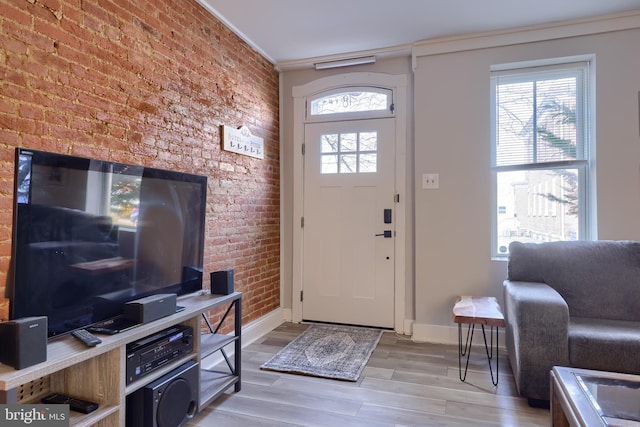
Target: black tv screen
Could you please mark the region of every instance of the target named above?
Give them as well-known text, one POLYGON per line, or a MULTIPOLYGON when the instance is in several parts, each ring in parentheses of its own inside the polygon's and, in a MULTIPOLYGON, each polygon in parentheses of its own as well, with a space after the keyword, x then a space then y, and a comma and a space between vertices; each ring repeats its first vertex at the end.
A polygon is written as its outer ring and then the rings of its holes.
POLYGON ((199 291, 202 287, 207 177, 197 175, 20 148, 16 149, 12 269, 8 291, 11 319, 48 315, 49 338, 120 316, 125 302, 157 293, 175 293, 179 295, 199 291))

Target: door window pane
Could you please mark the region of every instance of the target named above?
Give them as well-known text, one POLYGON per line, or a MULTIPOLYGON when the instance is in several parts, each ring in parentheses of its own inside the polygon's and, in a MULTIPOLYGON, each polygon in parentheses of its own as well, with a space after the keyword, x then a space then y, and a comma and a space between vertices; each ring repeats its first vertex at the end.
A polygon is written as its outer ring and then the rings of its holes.
POLYGON ((341 155, 340 158, 341 159, 340 164, 340 173, 346 174, 347 173, 357 173, 357 155, 341 155))
POLYGON ((377 154, 360 154, 359 159, 359 172, 364 173, 376 172, 377 166, 377 154))
POLYGON ((338 153, 338 140, 339 134, 326 134, 321 136, 321 153, 338 153))
POLYGON ((337 163, 338 155, 324 155, 324 153, 321 157, 321 174, 334 174, 338 172, 338 161, 337 163))
POLYGON ((377 151, 377 132, 361 132, 360 135, 360 151, 377 151))
POLYGON ((340 150, 343 152, 354 152, 358 150, 357 145, 357 134, 353 133, 349 133, 345 134, 340 134, 340 150))
POLYGON ((326 134, 322 135, 320 140, 321 160, 321 174, 348 173, 373 173, 377 172, 377 151, 378 145, 377 136, 377 132, 368 132, 352 132, 337 134, 326 134))

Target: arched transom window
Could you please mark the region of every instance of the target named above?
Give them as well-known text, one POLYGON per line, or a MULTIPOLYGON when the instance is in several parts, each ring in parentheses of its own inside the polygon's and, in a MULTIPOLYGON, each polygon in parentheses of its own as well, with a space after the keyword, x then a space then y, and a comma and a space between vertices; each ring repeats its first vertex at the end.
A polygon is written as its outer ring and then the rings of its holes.
POLYGON ((307 117, 312 120, 336 119, 335 115, 338 115, 342 120, 346 116, 373 117, 388 116, 393 114, 393 102, 392 91, 389 89, 373 87, 352 87, 350 88, 342 88, 317 94, 309 99, 307 113, 307 117))

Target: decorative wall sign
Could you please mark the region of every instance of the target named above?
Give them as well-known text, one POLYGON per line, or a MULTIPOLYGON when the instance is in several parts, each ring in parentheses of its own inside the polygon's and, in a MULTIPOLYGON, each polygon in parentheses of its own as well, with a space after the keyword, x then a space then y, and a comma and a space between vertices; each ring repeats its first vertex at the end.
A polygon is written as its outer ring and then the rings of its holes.
POLYGON ((252 135, 249 129, 245 125, 237 129, 223 125, 223 131, 222 144, 224 150, 261 159, 264 159, 264 142, 262 138, 252 135))

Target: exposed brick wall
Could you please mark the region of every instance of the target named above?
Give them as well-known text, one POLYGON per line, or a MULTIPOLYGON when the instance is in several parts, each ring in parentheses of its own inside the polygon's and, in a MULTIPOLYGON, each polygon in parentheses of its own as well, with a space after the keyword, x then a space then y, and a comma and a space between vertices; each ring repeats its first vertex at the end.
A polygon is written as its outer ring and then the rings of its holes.
MULTIPOLYGON (((193 0, 0 0, 0 319, 7 319, 8 300, 2 298, 10 261, 12 222, 14 148, 18 146, 207 175, 209 179, 205 260, 205 272, 234 267, 236 289, 243 292, 243 323, 253 320, 279 307, 279 141, 278 104, 278 76, 272 64, 253 50, 193 0), (222 151, 219 145, 222 124, 234 127, 245 125, 265 142, 265 159, 261 160, 222 151)), ((210 282, 206 273, 205 286, 210 282)))

